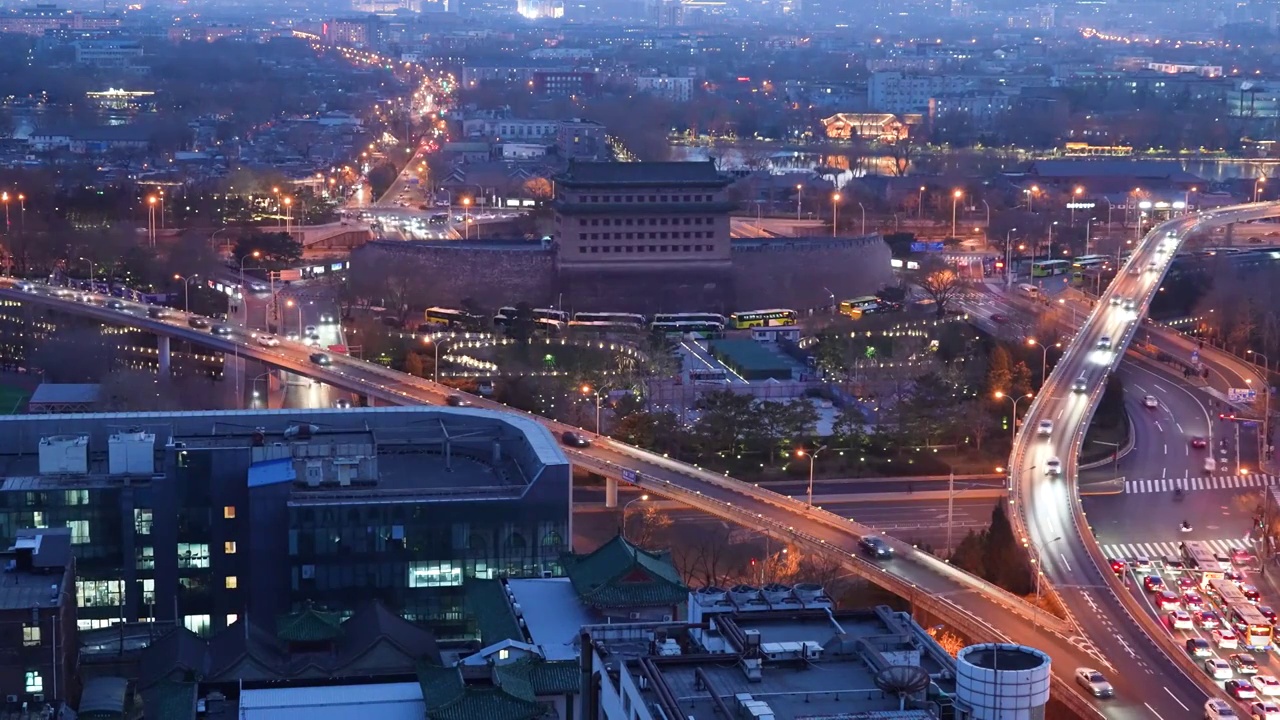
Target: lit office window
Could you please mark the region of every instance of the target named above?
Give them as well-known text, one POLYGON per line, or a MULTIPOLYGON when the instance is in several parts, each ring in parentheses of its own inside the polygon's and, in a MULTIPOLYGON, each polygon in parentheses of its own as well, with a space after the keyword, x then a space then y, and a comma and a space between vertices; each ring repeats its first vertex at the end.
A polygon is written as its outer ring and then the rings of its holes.
POLYGON ((33 670, 25 672, 25 690, 29 693, 43 693, 43 679, 39 672, 33 670))
POLYGON ((22 629, 23 633, 23 647, 36 647, 40 645, 40 628, 37 626, 24 625, 22 629))
POLYGON ((238 585, 238 580, 236 576, 226 576, 224 583, 226 589, 236 589, 238 585))
POLYGON ((236 541, 225 541, 224 544, 224 553, 229 555, 236 554, 236 541))
POLYGON ((224 519, 234 519, 236 516, 236 507, 232 505, 227 505, 229 506, 224 506, 223 513, 224 511, 224 519))

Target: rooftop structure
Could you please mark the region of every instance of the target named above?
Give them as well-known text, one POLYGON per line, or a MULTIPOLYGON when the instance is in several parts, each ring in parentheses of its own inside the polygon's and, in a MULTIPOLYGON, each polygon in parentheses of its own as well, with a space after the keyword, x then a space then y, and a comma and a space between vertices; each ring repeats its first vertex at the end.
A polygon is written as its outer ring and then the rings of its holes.
POLYGON ((0 557, 4 569, 0 586, 0 646, 6 650, 0 654, 0 694, 16 697, 33 708, 62 701, 74 701, 80 696, 75 677, 78 643, 76 638, 75 563, 71 550, 72 530, 65 528, 18 529, 4 534, 13 536, 13 544, 0 557))
POLYGON ((849 612, 836 611, 817 585, 790 587, 772 585, 765 588, 706 589, 690 595, 688 624, 619 624, 584 627, 584 674, 601 673, 597 707, 584 709, 584 716, 613 720, 676 717, 709 720, 726 717, 772 718, 778 720, 820 717, 857 717, 859 713, 898 720, 944 717, 954 694, 955 661, 907 615, 885 607, 849 612))
POLYGON ((100 394, 100 384, 64 383, 40 383, 28 401, 28 412, 34 414, 42 414, 84 412, 90 411, 97 402, 100 394))
POLYGON ((0 421, 0 527, 20 528, 48 522, 71 527, 70 545, 81 564, 77 585, 82 629, 100 628, 121 620, 175 620, 198 634, 215 633, 249 611, 254 618, 274 617, 311 603, 349 613, 373 594, 394 611, 429 624, 446 637, 475 638, 477 629, 462 607, 464 578, 560 576, 570 534, 570 465, 551 435, 538 424, 516 415, 472 408, 412 408, 15 416, 0 421))

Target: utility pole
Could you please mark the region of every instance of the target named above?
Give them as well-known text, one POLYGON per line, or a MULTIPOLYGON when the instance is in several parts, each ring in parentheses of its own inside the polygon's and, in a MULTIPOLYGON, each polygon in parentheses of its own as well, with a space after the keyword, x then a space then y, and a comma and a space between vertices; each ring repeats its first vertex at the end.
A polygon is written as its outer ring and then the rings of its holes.
POLYGON ((948 494, 947 517, 947 539, 946 543, 947 551, 947 557, 949 558, 952 552, 953 528, 953 510, 955 493, 954 484, 954 469, 949 467, 948 494))

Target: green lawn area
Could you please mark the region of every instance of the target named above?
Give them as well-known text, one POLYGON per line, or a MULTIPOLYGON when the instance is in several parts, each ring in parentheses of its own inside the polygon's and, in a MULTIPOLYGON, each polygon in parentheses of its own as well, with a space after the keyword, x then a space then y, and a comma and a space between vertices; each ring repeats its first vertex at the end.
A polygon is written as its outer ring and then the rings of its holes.
POLYGON ((0 415, 10 415, 22 412, 29 395, 25 390, 18 388, 0 385, 0 415))
POLYGON ((1100 443, 1117 444, 1122 450, 1129 440, 1129 424, 1127 414, 1121 418, 1120 422, 1101 422, 1095 418, 1086 433, 1085 440, 1079 459, 1079 463, 1084 464, 1110 458, 1117 449, 1100 443))

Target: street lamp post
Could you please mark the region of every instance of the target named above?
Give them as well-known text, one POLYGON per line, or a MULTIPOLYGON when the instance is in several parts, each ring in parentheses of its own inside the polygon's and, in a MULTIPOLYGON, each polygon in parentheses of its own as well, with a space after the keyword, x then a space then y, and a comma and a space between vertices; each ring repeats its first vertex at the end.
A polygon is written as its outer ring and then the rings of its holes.
POLYGON ((20 205, 20 229, 25 235, 25 195, 22 193, 18 193, 17 198, 20 205))
POLYGON ((0 202, 3 202, 5 213, 5 231, 6 235, 10 233, 10 219, 9 208, 10 194, 6 191, 4 192, 0 192, 0 202))
POLYGON ((619 531, 623 540, 626 540, 626 527, 627 513, 631 505, 638 501, 644 502, 649 500, 649 494, 643 494, 638 497, 631 500, 624 504, 623 509, 621 514, 619 531))
POLYGON ((1034 213, 1033 205, 1034 197, 1039 191, 1038 185, 1032 185, 1030 189, 1025 190, 1028 196, 1028 213, 1034 213))
POLYGON ((462 199, 463 211, 464 239, 469 239, 469 235, 470 215, 469 210, 471 203, 471 198, 467 197, 462 199))
MULTIPOLYGON (((1033 628, 1038 629, 1039 610, 1041 595, 1041 580, 1044 574, 1042 568, 1043 564, 1042 559, 1043 553, 1041 548, 1033 543, 1028 539, 1024 537, 1023 542, 1024 548, 1034 550, 1033 556, 1029 560, 1034 567, 1036 574, 1035 582, 1036 602, 1036 610, 1033 620, 1033 628)), ((1048 541, 1047 546, 1062 539, 1063 538, 1060 536, 1048 541)))
POLYGON ((242 292, 245 287, 245 277, 244 272, 245 268, 244 264, 247 259, 251 257, 257 259, 261 257, 261 252, 258 250, 254 250, 249 253, 239 258, 240 281, 240 285, 242 292))
POLYGON ((285 231, 287 235, 291 233, 291 209, 293 201, 293 197, 286 197, 282 200, 286 211, 285 224, 285 231))
POLYGON ((1008 230, 1006 234, 1006 261, 1005 265, 1006 283, 1006 288, 1010 287, 1013 277, 1011 262, 1011 234, 1018 229, 1015 227, 1008 230))
POLYGON ((291 308, 296 306, 297 310, 297 331, 299 340, 306 341, 303 337, 304 323, 303 325, 302 305, 300 301, 296 302, 291 298, 286 300, 286 306, 291 308))
MULTIPOLYGON (((1042 363, 1041 384, 1042 388, 1047 375, 1047 351, 1049 346, 1043 343, 1038 342, 1035 338, 1028 338, 1026 342, 1028 346, 1040 346, 1042 349, 1042 363)), ((1053 347, 1057 348, 1061 348, 1061 343, 1054 343, 1053 347)))
POLYGON ((251 392, 254 399, 258 399, 259 397, 256 387, 258 381, 267 377, 268 381, 264 390, 263 404, 269 408, 269 396, 270 386, 269 379, 271 375, 271 371, 267 371, 254 378, 251 384, 251 392))
POLYGON ((813 508, 813 491, 815 462, 816 458, 823 450, 827 449, 827 445, 822 445, 812 451, 807 451, 802 448, 796 451, 797 457, 808 457, 809 461, 808 498, 808 505, 813 508))
POLYGON ((1073 190, 1072 195, 1072 199, 1069 204, 1070 214, 1070 222, 1073 227, 1074 225, 1074 217, 1079 198, 1084 194, 1084 188, 1080 186, 1076 186, 1073 190))
POLYGON ((438 364, 439 366, 439 351, 445 340, 428 335, 423 338, 424 344, 429 344, 433 346, 433 382, 438 383, 439 379, 438 364))
POLYGON ((1255 181, 1254 185, 1253 202, 1258 202, 1259 200, 1261 191, 1266 182, 1266 176, 1260 176, 1255 181))
POLYGON ((797 197, 796 201, 797 221, 801 220, 802 206, 802 198, 803 184, 796 184, 797 197))
POLYGON ((963 197, 963 191, 958 189, 953 192, 952 232, 950 236, 954 238, 957 237, 957 214, 958 202, 961 197, 963 197))
POLYGON ((923 195, 926 189, 926 186, 920 186, 918 194, 918 220, 922 220, 923 212, 923 195))
POLYGON ((1048 245, 1047 249, 1046 260, 1052 260, 1053 229, 1058 223, 1058 221, 1054 221, 1049 225, 1048 232, 1048 245))
POLYGON ((182 282, 184 289, 184 312, 189 314, 189 291, 190 281, 198 279, 198 274, 194 274, 189 276, 185 276, 178 274, 174 274, 173 278, 182 282))
POLYGON ((156 220, 155 215, 157 199, 155 196, 148 196, 148 218, 149 240, 150 246, 154 249, 156 242, 156 220))
POLYGON ((833 209, 832 237, 836 237, 838 222, 838 209, 841 198, 841 194, 838 192, 832 194, 833 209))
POLYGON ((94 265, 93 261, 85 257, 80 257, 79 259, 87 263, 89 268, 89 292, 95 292, 94 275, 94 265))
MULTIPOLYGON (((1271 395, 1269 358, 1264 354, 1251 350, 1247 350, 1247 353, 1263 358, 1265 371, 1262 386, 1264 394, 1264 411, 1262 436, 1262 443, 1266 444, 1263 450, 1262 457, 1266 459, 1265 449, 1270 446, 1269 420, 1270 422, 1270 401, 1271 395)), ((1256 359, 1254 363, 1256 367, 1256 359)))
POLYGON ((865 206, 860 202, 858 203, 861 213, 861 235, 866 236, 866 213, 865 206))
POLYGON ((998 399, 1009 399, 1012 404, 1012 413, 1010 425, 1011 427, 1011 445, 1016 442, 1017 416, 1016 414, 1018 402, 1023 399, 1028 399, 1034 396, 1030 392, 1020 396, 1007 395, 1002 391, 996 391, 994 396, 998 399))
POLYGON ((593 395, 595 404, 595 433, 598 437, 601 433, 601 420, 602 398, 603 389, 593 389, 590 385, 584 384, 580 389, 584 396, 593 395))
POLYGON ((983 198, 982 202, 985 208, 985 231, 988 237, 989 242, 989 232, 991 216, 991 209, 989 203, 983 198))

